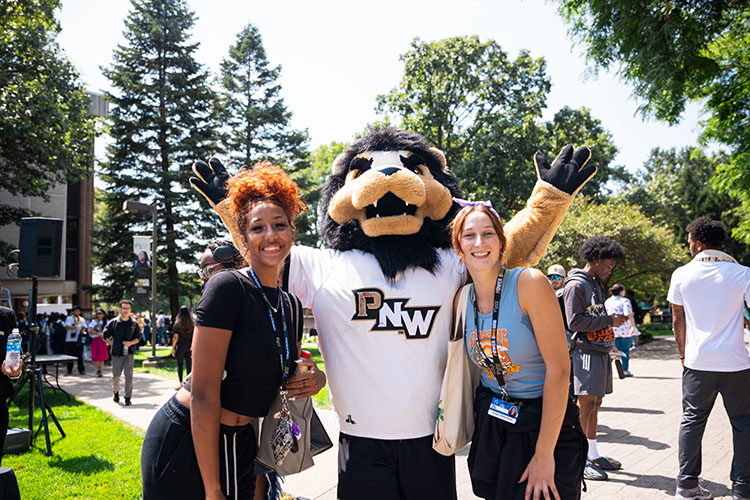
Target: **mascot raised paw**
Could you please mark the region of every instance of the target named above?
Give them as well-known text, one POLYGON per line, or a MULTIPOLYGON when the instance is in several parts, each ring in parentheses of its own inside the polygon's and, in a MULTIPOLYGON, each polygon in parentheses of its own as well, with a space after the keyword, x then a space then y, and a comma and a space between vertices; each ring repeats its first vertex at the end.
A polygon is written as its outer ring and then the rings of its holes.
MULTIPOLYGON (((431 147, 420 134, 386 128, 372 131, 354 143, 337 158, 323 187, 322 204, 323 215, 318 228, 328 249, 294 246, 290 255, 287 287, 314 313, 320 348, 325 360, 332 401, 340 423, 338 496, 341 500, 419 498, 456 499, 454 458, 442 456, 431 448, 452 320, 452 306, 455 292, 466 279, 450 241, 448 226, 458 207, 452 198, 460 196, 458 181, 448 169, 443 152, 431 147)), ((534 158, 539 179, 525 208, 505 225, 507 244, 503 259, 507 268, 537 264, 578 190, 597 170, 586 166, 591 151, 566 146, 551 166, 540 152, 534 158)), ((217 159, 194 164, 193 186, 205 195, 231 232, 236 243, 241 241, 224 201, 224 184, 229 175, 217 159)))

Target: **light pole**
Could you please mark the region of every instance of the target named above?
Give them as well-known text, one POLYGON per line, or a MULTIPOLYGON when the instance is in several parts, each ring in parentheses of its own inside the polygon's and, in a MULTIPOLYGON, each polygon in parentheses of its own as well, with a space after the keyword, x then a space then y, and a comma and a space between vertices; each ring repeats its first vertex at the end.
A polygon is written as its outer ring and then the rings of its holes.
POLYGON ((151 335, 152 355, 144 362, 144 366, 163 366, 164 363, 162 359, 156 355, 156 326, 155 322, 156 316, 156 294, 157 290, 156 281, 156 271, 157 259, 156 255, 157 241, 157 217, 156 200, 151 204, 147 204, 133 200, 126 200, 123 204, 123 210, 128 211, 133 211, 150 212, 152 215, 152 235, 151 258, 151 335))

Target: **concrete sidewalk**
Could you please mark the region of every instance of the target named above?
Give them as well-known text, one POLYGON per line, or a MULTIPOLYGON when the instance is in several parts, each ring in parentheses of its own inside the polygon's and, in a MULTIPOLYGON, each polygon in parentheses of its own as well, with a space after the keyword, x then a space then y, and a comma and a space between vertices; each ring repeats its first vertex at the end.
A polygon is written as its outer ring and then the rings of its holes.
MULTIPOLYGON (((677 472, 677 436, 681 414, 681 368, 674 339, 670 337, 660 337, 633 353, 630 369, 636 377, 614 381, 614 393, 606 397, 599 415, 599 451, 623 462, 623 471, 611 473, 608 482, 588 482, 588 491, 582 495, 584 499, 653 499, 673 497, 675 490, 674 478, 677 472)), ((177 381, 139 372, 134 375, 133 405, 129 407, 112 402, 111 371, 108 366, 102 378, 95 378, 93 365, 88 364, 86 375, 60 375, 60 386, 87 403, 109 412, 134 426, 145 430, 156 411, 174 392, 177 381)), ((708 422, 703 441, 704 486, 710 489, 717 499, 732 499, 729 477, 732 455, 732 436, 730 424, 719 398, 708 422)), ((316 466, 303 473, 288 477, 282 485, 285 491, 301 498, 320 500, 336 500, 337 452, 335 448, 316 457, 316 466)), ((466 466, 467 448, 456 456, 458 498, 462 500, 474 500, 466 466)), ((329 410, 317 410, 334 444, 337 440, 338 428, 335 414, 329 410)))

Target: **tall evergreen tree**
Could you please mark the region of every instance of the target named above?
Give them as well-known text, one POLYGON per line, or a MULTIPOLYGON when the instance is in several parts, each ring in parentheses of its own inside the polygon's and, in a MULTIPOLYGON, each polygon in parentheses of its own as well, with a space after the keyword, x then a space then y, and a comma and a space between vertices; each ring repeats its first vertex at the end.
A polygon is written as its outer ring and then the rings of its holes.
POLYGON ((131 235, 133 231, 148 231, 151 222, 144 213, 122 213, 122 202, 127 199, 156 202, 158 217, 157 279, 160 289, 168 295, 170 311, 176 315, 184 286, 179 278, 178 263, 194 264, 203 242, 216 236, 217 224, 211 213, 198 205, 198 197, 185 182, 194 159, 207 157, 215 148, 214 116, 215 95, 208 86, 208 74, 194 57, 199 44, 188 41, 195 15, 188 9, 186 0, 132 0, 132 9, 125 22, 125 43, 115 50, 113 64, 103 72, 115 90, 107 96, 112 104, 110 132, 115 141, 108 149, 107 160, 102 169, 102 179, 108 184, 102 200, 106 205, 96 231, 95 253, 98 266, 104 271, 106 285, 97 290, 101 299, 113 301, 130 294, 132 289, 131 235))
POLYGON ((290 126, 291 115, 279 94, 281 87, 278 82, 281 66, 270 67, 260 34, 255 26, 248 24, 237 36, 235 44, 230 47, 228 58, 223 59, 221 65, 220 83, 222 88, 220 100, 220 112, 222 123, 221 142, 225 151, 234 162, 249 166, 262 159, 268 159, 283 164, 291 164, 304 157, 306 152, 307 132, 292 130, 290 126))

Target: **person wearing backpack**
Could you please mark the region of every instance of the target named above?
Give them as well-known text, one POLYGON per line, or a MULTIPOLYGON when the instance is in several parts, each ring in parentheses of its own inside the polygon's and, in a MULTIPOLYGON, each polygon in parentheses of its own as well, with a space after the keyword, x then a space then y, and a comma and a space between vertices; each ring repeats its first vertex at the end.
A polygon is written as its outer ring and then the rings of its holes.
POLYGON ((583 477, 590 480, 608 480, 605 470, 618 470, 622 465, 616 460, 599 455, 596 441, 599 411, 604 395, 612 392, 612 370, 609 354, 615 347, 613 327, 619 326, 628 320, 625 316, 618 314, 607 315, 604 304, 605 296, 600 280, 610 275, 617 262, 626 256, 622 245, 607 237, 595 236, 586 240, 579 249, 579 255, 586 263, 583 269, 571 269, 565 282, 563 297, 566 326, 574 335, 572 358, 574 394, 578 397, 581 424, 588 440, 588 458, 583 477))

